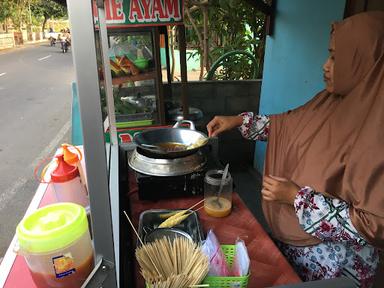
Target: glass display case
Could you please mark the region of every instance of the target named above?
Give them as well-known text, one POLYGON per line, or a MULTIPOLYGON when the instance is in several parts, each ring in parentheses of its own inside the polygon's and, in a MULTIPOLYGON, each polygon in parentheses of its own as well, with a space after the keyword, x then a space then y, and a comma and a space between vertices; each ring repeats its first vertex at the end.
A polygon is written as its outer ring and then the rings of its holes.
MULTIPOLYGON (((183 1, 179 0, 158 1, 152 5, 148 5, 148 1, 94 1, 92 11, 94 24, 101 104, 105 131, 109 131, 112 135, 107 135, 113 138, 114 130, 121 128, 133 128, 166 124, 164 93, 163 73, 169 85, 169 60, 167 40, 168 41, 166 25, 183 25, 183 1), (166 50, 164 54, 160 52, 162 44, 166 50), (163 54, 163 64, 160 54, 163 54)), ((169 88, 166 94, 170 97, 169 88)), ((186 62, 182 65, 186 68, 186 62)), ((184 85, 186 82, 186 72, 185 77, 184 85)))
MULTIPOLYGON (((161 83, 161 79, 157 79, 156 66, 154 51, 155 46, 154 39, 154 32, 152 28, 143 29, 126 29, 108 30, 108 54, 112 85, 113 100, 116 123, 116 128, 121 128, 136 127, 152 125, 161 123, 161 118, 159 114, 159 87, 161 83)), ((102 107, 105 117, 107 114, 107 105, 105 91, 102 94, 102 107)), ((101 61, 99 64, 100 80, 104 79, 101 61)))

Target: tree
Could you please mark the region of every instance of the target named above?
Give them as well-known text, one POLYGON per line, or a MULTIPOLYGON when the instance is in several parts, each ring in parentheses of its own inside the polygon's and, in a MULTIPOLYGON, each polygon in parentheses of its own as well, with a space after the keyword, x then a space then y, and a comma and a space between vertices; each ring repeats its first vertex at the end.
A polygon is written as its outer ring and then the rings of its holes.
POLYGON ((0 22, 2 22, 8 19, 8 18, 11 19, 13 24, 16 29, 20 31, 23 24, 24 23, 27 16, 28 2, 28 0, 2 0, 0 11, 0 22))
POLYGON ((197 52, 189 56, 193 58, 197 53, 200 57, 201 70, 200 79, 203 79, 203 72, 204 68, 208 71, 210 67, 219 57, 228 52, 235 50, 242 50, 251 53, 257 59, 258 65, 250 67, 250 59, 243 55, 235 55, 223 62, 223 67, 218 75, 217 79, 241 79, 250 78, 254 74, 254 69, 257 69, 256 74, 261 77, 262 62, 263 60, 265 33, 264 25, 265 23, 265 16, 259 11, 245 1, 241 0, 189 0, 185 2, 186 26, 190 28, 187 32, 187 38, 190 48, 194 48, 197 52))
POLYGON ((67 11, 65 7, 51 0, 38 0, 38 1, 31 3, 31 10, 35 17, 43 17, 42 30, 44 34, 45 29, 46 21, 47 23, 48 19, 55 18, 61 18, 67 16, 67 11))
POLYGON ((0 22, 2 22, 6 20, 11 17, 15 2, 11 0, 2 0, 0 12, 0 22))
POLYGON ((197 49, 198 47, 198 53, 200 56, 200 71, 199 80, 203 79, 204 72, 204 68, 208 71, 209 70, 208 43, 208 0, 204 0, 200 2, 198 1, 187 1, 185 3, 186 7, 185 8, 185 14, 188 20, 193 28, 194 36, 197 37, 198 44, 197 49), (201 26, 201 21, 203 24, 203 32, 197 25, 201 26), (194 13, 194 16, 192 16, 192 13, 197 10, 201 11, 194 13))
MULTIPOLYGON (((15 3, 13 0, 2 0, 0 12, 0 23, 3 22, 7 21, 8 18, 11 18, 15 3)), ((6 24, 6 31, 7 29, 8 28, 6 24)))

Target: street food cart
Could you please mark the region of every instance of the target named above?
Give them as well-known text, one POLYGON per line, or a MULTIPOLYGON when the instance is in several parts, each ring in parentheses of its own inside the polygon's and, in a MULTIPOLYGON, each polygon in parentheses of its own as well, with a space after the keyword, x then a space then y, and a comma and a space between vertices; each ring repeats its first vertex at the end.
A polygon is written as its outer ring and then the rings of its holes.
MULTIPOLYGON (((129 141, 119 141, 117 128, 131 128, 135 131, 149 127, 166 124, 164 97, 170 97, 171 90, 165 85, 170 83, 168 55, 162 65, 160 58, 160 45, 168 41, 166 25, 177 25, 181 67, 181 97, 179 105, 183 107, 183 118, 188 120, 188 113, 185 41, 185 30, 183 24, 183 0, 153 1, 153 5, 146 5, 149 1, 86 1, 68 0, 68 8, 72 29, 72 45, 83 134, 83 147, 91 210, 92 233, 96 259, 95 268, 88 280, 87 287, 144 287, 144 282, 139 273, 134 258, 136 240, 122 211, 128 212, 137 228, 140 213, 146 210, 158 208, 172 209, 189 207, 201 199, 203 177, 208 166, 217 168, 217 141, 210 141, 207 158, 195 153, 181 159, 169 159, 164 163, 173 173, 158 177, 151 169, 139 175, 127 165, 133 153, 150 161, 150 167, 158 160, 139 153, 129 141), (164 191, 171 188, 175 191, 185 191, 172 200, 159 198, 161 188, 164 191), (188 163, 183 174, 179 173, 181 163, 188 163), (168 81, 163 81, 162 66, 166 68, 165 76, 168 81), (147 199, 152 194, 156 195, 156 202, 147 199), (119 105, 125 105, 131 109, 119 110, 119 105)), ((213 227, 223 243, 233 243, 239 235, 247 242, 251 260, 251 275, 248 287, 262 287, 301 281, 272 241, 236 193, 233 200, 234 210, 224 221, 207 216, 203 212, 199 215, 204 232, 213 227)), ((23 257, 10 253, 5 261, 9 263, 9 275, 4 281, 4 287, 35 287, 23 257)), ((53 202, 50 185, 42 184, 35 196, 31 210, 53 202)))
MULTIPOLYGON (((147 80, 136 86, 145 90, 147 85, 154 85, 155 105, 152 114, 153 125, 165 125, 164 90, 159 53, 160 38, 167 39, 165 25, 178 25, 178 35, 181 53, 182 96, 180 101, 184 111, 188 111, 186 89, 186 64, 183 18, 183 1, 153 1, 153 6, 148 7, 144 4, 148 1, 96 1, 93 6, 89 1, 79 1, 71 0, 67 2, 72 27, 73 49, 84 139, 84 151, 89 187, 94 240, 97 261, 102 261, 104 269, 109 271, 108 276, 100 286, 107 287, 128 287, 132 286, 143 287, 143 280, 135 270, 134 252, 136 240, 122 211, 126 211, 131 215, 133 222, 137 224, 139 214, 148 209, 186 207, 191 203, 201 200, 201 196, 193 196, 194 192, 171 201, 167 199, 155 201, 140 200, 137 186, 150 187, 146 183, 151 183, 154 194, 157 187, 168 188, 167 183, 174 181, 178 182, 182 176, 170 176, 164 178, 143 176, 143 181, 138 183, 135 175, 127 164, 133 147, 128 143, 119 144, 116 127, 118 120, 115 114, 113 90, 114 85, 125 85, 125 81, 147 80), (138 34, 136 45, 141 40, 147 38, 145 50, 149 49, 153 58, 148 67, 135 75, 133 70, 129 75, 120 77, 111 73, 111 54, 112 40, 116 42, 122 38, 128 38, 138 34), (104 143, 104 124, 101 97, 104 92, 107 100, 107 113, 110 143, 104 143), (150 77, 153 82, 147 82, 150 77)), ((299 282, 300 280, 271 240, 239 198, 235 197, 236 210, 225 222, 230 225, 224 226, 224 222, 208 217, 200 216, 204 229, 215 227, 226 237, 223 241, 234 241, 239 233, 248 238, 252 246, 251 251, 252 265, 258 266, 257 262, 269 263, 251 271, 250 287, 270 286, 278 284, 299 282), (243 219, 241 232, 237 230, 239 216, 243 219)), ((189 175, 196 174, 192 166, 189 175)))
MULTIPOLYGON (((153 167, 159 158, 152 158, 138 150, 130 141, 119 141, 118 127, 132 128, 133 134, 148 127, 166 125, 165 98, 171 93, 163 81, 160 45, 167 42, 166 25, 177 25, 181 54, 181 73, 183 118, 188 119, 188 107, 185 46, 185 33, 183 23, 183 0, 130 0, 105 0, 89 1, 67 0, 72 30, 72 48, 80 106, 83 135, 83 147, 91 210, 92 233, 96 259, 95 268, 86 282, 86 287, 145 287, 134 258, 136 240, 123 213, 127 212, 137 228, 141 212, 153 209, 177 209, 189 207, 201 199, 201 180, 207 168, 220 166, 217 156, 217 140, 210 140, 205 156, 187 155, 180 162, 189 163, 200 161, 197 166, 189 166, 183 175, 170 174, 158 176, 152 169, 136 173, 128 164, 134 154, 153 167), (161 189, 166 190, 172 187, 185 193, 174 198, 150 197, 148 193, 159 194, 161 189), (122 114, 115 106, 129 103, 131 110, 127 109, 122 114)), ((224 219, 209 217, 202 210, 199 214, 204 233, 212 227, 223 243, 234 243, 237 237, 243 238, 248 248, 251 261, 249 287, 267 287, 301 282, 293 269, 238 195, 234 192, 232 213, 224 219)), ((5 260, 9 268, 3 287, 35 287, 29 274, 24 259, 9 252, 5 260)), ((30 207, 30 211, 53 202, 50 185, 41 184, 30 207)), ((174 173, 179 169, 177 158, 168 158, 161 162, 174 173)), ((169 57, 166 57, 167 83, 171 81, 169 73, 169 57)))

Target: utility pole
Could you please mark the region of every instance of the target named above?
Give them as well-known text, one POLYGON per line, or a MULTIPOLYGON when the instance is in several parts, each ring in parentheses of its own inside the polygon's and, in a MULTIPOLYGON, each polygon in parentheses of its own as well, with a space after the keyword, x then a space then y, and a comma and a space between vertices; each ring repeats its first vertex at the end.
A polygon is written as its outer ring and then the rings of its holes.
POLYGON ((32 16, 31 11, 30 0, 28 1, 29 13, 29 19, 30 25, 32 28, 32 16))
MULTIPOLYGON (((32 18, 31 11, 30 0, 28 0, 28 4, 29 16, 29 26, 30 40, 33 41, 32 28, 32 18)), ((27 32, 28 34, 28 30, 27 28, 27 32)), ((27 39, 29 38, 28 36, 27 39)))

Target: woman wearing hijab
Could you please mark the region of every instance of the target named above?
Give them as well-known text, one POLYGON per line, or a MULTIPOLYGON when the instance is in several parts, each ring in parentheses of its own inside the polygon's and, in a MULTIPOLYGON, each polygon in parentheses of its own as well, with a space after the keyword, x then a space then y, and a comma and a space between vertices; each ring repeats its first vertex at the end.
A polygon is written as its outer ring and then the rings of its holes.
POLYGON ((384 249, 384 43, 384 12, 369 12, 353 16, 333 25, 330 44, 330 55, 323 67, 326 88, 303 106, 283 114, 264 116, 243 113, 238 116, 217 116, 206 126, 210 137, 238 126, 244 137, 255 140, 268 140, 262 190, 263 212, 274 236, 279 241, 282 250, 300 275, 306 281, 346 276, 353 280, 359 287, 371 287, 379 260, 378 249, 384 249))

